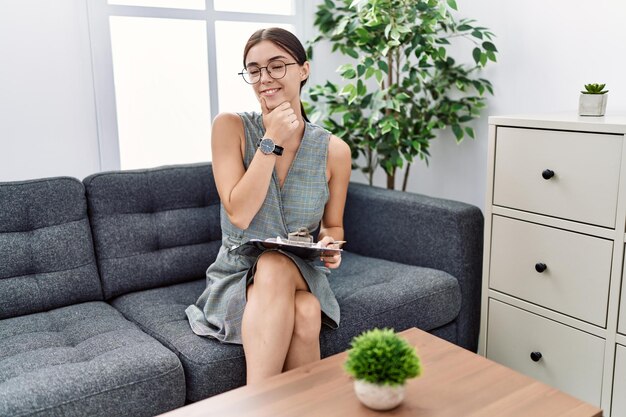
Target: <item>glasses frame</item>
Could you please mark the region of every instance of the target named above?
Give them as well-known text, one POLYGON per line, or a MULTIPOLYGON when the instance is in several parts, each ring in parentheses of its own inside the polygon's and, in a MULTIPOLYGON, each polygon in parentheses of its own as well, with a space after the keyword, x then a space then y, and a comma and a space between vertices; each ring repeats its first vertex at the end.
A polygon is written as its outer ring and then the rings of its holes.
POLYGON ((265 69, 270 78, 277 80, 285 77, 287 72, 287 67, 291 65, 296 65, 298 62, 287 63, 279 59, 269 61, 268 65, 262 67, 258 65, 259 71, 259 76, 258 80, 254 82, 250 82, 246 79, 246 75, 250 75, 248 71, 245 67, 241 72, 238 73, 244 80, 247 84, 252 85, 256 84, 260 82, 262 77, 262 70, 265 69), (280 62, 284 65, 285 69, 283 75, 279 77, 274 77, 268 67, 274 62, 280 62))

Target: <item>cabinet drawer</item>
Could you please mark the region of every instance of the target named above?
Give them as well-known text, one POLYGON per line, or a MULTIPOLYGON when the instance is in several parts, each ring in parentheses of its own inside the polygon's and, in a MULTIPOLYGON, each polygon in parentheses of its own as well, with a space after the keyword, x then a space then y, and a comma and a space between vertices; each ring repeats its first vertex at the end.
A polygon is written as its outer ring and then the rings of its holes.
POLYGON ((617 344, 616 355, 616 359, 614 371, 613 390, 612 398, 611 415, 613 417, 626 417, 626 347, 617 344))
POLYGON ((493 289, 602 327, 606 325, 609 286, 613 245, 612 241, 494 215, 492 223, 492 233, 489 286, 493 289))
POLYGON ((622 274, 622 296, 619 303, 619 317, 617 323, 617 331, 622 334, 626 336, 626 258, 624 262, 622 274))
POLYGON ((611 228, 615 226, 617 195, 622 141, 623 135, 598 134, 575 132, 497 127, 496 138, 496 154, 493 202, 498 205, 611 228), (546 170, 554 171, 554 176, 545 180, 541 174, 546 170))
POLYGON ((489 316, 487 334, 487 357, 502 364, 557 388, 576 397, 599 407, 601 403, 601 394, 605 341, 600 338, 492 299, 489 299, 489 316), (536 361, 530 358, 533 352, 541 354, 541 358, 536 361))

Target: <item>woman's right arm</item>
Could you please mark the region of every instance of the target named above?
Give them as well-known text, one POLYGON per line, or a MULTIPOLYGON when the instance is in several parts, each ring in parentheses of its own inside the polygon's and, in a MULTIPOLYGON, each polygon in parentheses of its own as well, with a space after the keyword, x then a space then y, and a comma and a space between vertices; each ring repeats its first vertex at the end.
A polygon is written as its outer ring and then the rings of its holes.
POLYGON ((243 122, 237 114, 227 113, 221 113, 214 120, 212 127, 212 136, 211 143, 213 172, 218 192, 223 206, 232 224, 241 229, 247 229, 252 220, 260 209, 266 197, 274 168, 276 155, 266 155, 257 150, 254 157, 247 170, 244 165, 245 137, 243 122))

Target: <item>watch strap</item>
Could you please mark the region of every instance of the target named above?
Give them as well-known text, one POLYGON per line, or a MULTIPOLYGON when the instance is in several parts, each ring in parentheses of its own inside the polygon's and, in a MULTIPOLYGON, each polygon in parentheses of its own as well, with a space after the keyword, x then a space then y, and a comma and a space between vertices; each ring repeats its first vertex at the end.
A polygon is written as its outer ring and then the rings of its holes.
POLYGON ((277 156, 281 156, 283 154, 284 148, 282 146, 276 145, 275 145, 273 153, 277 155, 277 156))

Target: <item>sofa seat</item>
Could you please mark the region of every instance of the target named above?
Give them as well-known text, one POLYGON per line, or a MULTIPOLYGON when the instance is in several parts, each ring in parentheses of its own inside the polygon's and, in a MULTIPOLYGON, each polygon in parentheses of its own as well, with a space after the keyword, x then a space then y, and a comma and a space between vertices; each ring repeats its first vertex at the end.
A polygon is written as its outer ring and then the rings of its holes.
MULTIPOLYGON (((342 310, 340 327, 334 331, 324 326, 321 338, 322 355, 326 356, 347 349, 353 336, 372 327, 392 327, 399 331, 416 325, 425 330, 435 329, 456 319, 460 308, 461 296, 457 280, 445 272, 361 256, 344 251, 342 266, 337 270, 332 272, 330 281, 342 310)), ((245 363, 243 349, 238 345, 223 344, 215 340, 197 336, 192 332, 185 315, 186 307, 195 302, 205 287, 205 279, 192 282, 126 294, 112 300, 112 305, 148 333, 177 353, 184 367, 187 381, 187 401, 196 401, 240 386, 245 383, 245 363)))
MULTIPOLYGON (((457 279, 444 271, 394 262, 360 255, 344 251, 340 268, 330 274, 330 284, 338 300, 341 311, 341 322, 339 328, 335 330, 325 328, 321 335, 322 356, 335 354, 348 348, 353 336, 374 327, 387 327, 400 331, 413 327, 428 331, 442 328, 455 320, 461 308, 461 291, 457 279)), ((446 332, 434 332, 445 338, 446 332)))
POLYGON ((176 355, 139 329, 106 302, 94 301, 6 319, 0 321, 0 416, 152 416, 183 405, 185 398, 185 389, 183 369, 176 355))
POLYGON ((245 363, 243 350, 240 345, 223 344, 214 339, 200 337, 193 333, 185 315, 185 309, 195 302, 206 286, 205 278, 191 282, 126 294, 112 300, 111 304, 130 320, 138 324, 143 331, 151 335, 177 354, 184 367, 187 387, 187 401, 194 402, 240 386, 245 383, 245 363))

